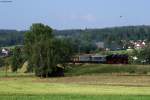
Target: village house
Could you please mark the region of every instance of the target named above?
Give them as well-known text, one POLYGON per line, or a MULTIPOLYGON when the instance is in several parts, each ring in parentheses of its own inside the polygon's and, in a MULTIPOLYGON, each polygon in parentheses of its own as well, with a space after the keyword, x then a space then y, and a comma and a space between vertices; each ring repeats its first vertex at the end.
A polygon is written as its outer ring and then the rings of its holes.
POLYGON ((142 41, 140 40, 134 43, 134 47, 135 49, 139 49, 144 48, 146 44, 145 41, 142 41))
POLYGON ((128 45, 128 49, 141 49, 145 47, 146 46, 146 42, 142 40, 137 40, 139 41, 130 41, 128 45))
POLYGON ((2 48, 0 51, 0 57, 6 57, 10 55, 10 50, 6 49, 7 48, 2 48))

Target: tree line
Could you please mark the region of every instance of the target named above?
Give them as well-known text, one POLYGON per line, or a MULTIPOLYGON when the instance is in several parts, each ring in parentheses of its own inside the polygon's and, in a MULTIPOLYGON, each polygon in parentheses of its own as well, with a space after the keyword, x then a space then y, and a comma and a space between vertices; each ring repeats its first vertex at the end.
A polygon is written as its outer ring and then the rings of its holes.
MULTIPOLYGON (((131 40, 137 41, 138 40, 145 40, 149 41, 150 39, 150 26, 146 26, 142 25, 144 26, 135 26, 117 27, 110 28, 96 29, 87 29, 69 30, 53 30, 53 35, 54 35, 58 38, 67 38, 73 41, 74 43, 75 49, 76 51, 80 51, 87 52, 92 51, 96 49, 96 47, 95 43, 98 42, 104 42, 106 48, 122 48, 125 43, 121 41, 125 41, 127 42, 131 40)), ((24 33, 25 35, 26 31, 6 30, 0 30, 0 46, 7 46, 14 45, 23 44, 24 38, 24 33)))
POLYGON ((17 45, 22 45, 23 43, 23 37, 24 39, 23 35, 25 31, 10 30, 9 30, 0 30, 0 47, 8 46, 17 45))

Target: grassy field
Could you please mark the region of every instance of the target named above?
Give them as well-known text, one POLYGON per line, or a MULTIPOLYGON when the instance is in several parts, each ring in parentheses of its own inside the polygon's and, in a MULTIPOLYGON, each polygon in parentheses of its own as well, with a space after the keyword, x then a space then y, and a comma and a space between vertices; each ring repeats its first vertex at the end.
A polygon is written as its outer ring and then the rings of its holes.
POLYGON ((101 64, 102 65, 96 64, 86 64, 82 65, 83 64, 75 66, 67 69, 70 70, 66 72, 67 77, 68 76, 72 75, 70 76, 86 75, 94 75, 92 74, 96 75, 99 74, 97 75, 102 74, 120 74, 135 75, 146 75, 150 74, 150 65, 111 65, 103 64, 105 65, 101 64))
MULTIPOLYGON (((150 77, 148 73, 147 74, 143 74, 135 73, 133 74, 127 73, 124 68, 120 70, 121 65, 113 65, 114 68, 114 66, 118 67, 119 66, 119 70, 112 73, 110 73, 108 69, 108 71, 96 71, 98 70, 107 69, 106 67, 110 68, 113 66, 107 65, 108 66, 100 65, 102 66, 96 65, 81 65, 83 66, 72 68, 70 72, 66 72, 67 77, 55 78, 43 79, 35 77, 34 76, 33 74, 12 73, 8 73, 8 77, 5 77, 5 73, 1 71, 0 74, 0 100, 150 100, 150 77), (85 71, 88 71, 89 69, 89 74, 85 71), (80 72, 76 71, 80 69, 80 72)), ((135 69, 139 71, 145 69, 145 68, 149 69, 149 66, 144 66, 141 68, 142 66, 133 66, 135 69)), ((128 69, 129 65, 127 68, 128 69)))

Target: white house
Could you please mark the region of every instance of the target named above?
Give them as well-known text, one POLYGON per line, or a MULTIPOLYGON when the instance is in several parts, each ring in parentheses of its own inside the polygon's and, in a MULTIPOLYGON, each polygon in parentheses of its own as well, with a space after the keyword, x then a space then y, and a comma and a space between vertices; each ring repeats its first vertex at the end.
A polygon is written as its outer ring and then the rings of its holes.
POLYGON ((9 54, 9 50, 4 48, 3 48, 1 52, 3 54, 1 55, 8 56, 9 54))

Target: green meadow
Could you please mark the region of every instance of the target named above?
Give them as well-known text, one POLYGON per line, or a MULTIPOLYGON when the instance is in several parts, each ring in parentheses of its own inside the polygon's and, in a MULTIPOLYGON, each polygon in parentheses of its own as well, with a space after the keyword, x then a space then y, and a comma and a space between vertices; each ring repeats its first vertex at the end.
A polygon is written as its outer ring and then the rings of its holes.
MULTIPOLYGON (((7 77, 5 77, 5 72, 3 71, 0 72, 0 100, 149 100, 150 98, 150 79, 149 72, 146 73, 148 74, 140 74, 135 72, 134 74, 129 72, 122 66, 123 67, 123 71, 119 71, 112 73, 111 74, 107 68, 108 66, 109 70, 112 66, 108 65, 107 66, 103 65, 83 65, 85 66, 75 67, 72 69, 67 69, 71 71, 66 71, 65 73, 66 77, 54 78, 40 78, 36 77, 32 74, 14 73, 7 73, 7 77), (102 69, 106 68, 104 72, 102 72, 96 71, 102 69), (80 69, 80 73, 76 71, 80 69), (89 74, 85 73, 86 71, 87 70, 89 74), (92 67, 91 69, 88 67, 92 67)), ((136 66, 138 67, 134 67, 138 72, 141 66, 136 66)), ((120 70, 121 65, 117 65, 116 66, 117 69, 119 67, 120 70)), ((148 69, 150 67, 147 66, 143 67, 148 69)), ((128 65, 127 70, 129 66, 130 65, 128 65)))

